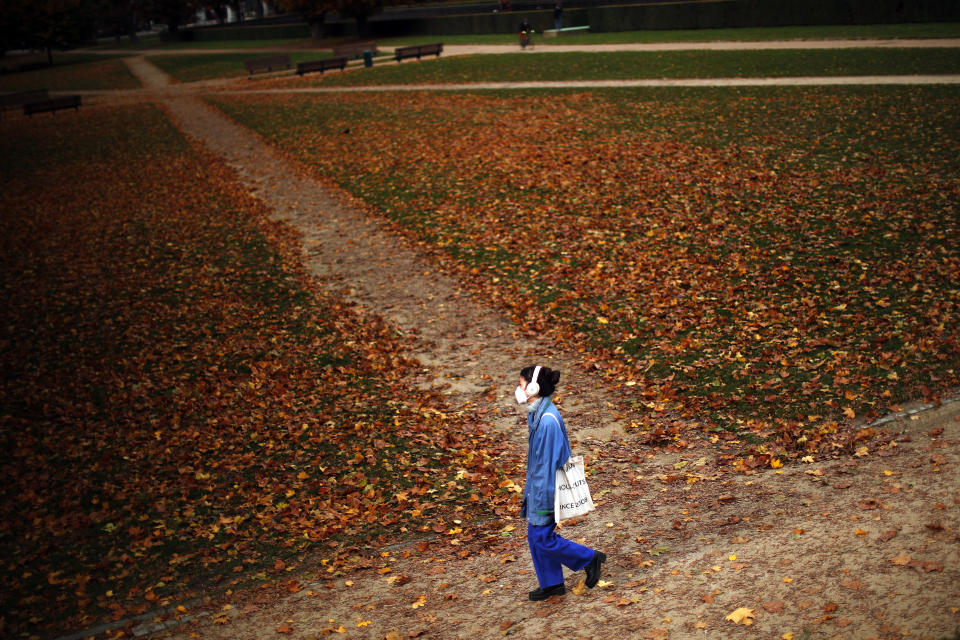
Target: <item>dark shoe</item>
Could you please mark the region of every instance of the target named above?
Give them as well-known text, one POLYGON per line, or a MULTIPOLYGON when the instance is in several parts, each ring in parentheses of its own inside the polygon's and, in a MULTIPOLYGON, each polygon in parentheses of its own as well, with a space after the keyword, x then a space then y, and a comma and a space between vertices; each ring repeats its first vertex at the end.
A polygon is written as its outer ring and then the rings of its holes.
POLYGON ((539 588, 537 590, 529 592, 529 599, 533 601, 541 601, 555 595, 565 595, 565 585, 562 583, 551 587, 539 588))
POLYGON ((588 588, 594 588, 600 579, 602 563, 606 561, 606 556, 602 552, 594 551, 594 556, 586 568, 586 578, 585 583, 588 588))

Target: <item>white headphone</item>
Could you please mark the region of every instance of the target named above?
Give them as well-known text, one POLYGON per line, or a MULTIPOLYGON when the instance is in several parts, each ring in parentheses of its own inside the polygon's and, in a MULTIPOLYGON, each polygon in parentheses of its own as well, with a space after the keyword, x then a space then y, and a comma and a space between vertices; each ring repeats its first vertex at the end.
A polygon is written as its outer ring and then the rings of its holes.
POLYGON ((532 376, 531 382, 527 384, 525 390, 528 397, 532 397, 538 395, 540 388, 537 382, 538 376, 542 366, 536 366, 532 376))

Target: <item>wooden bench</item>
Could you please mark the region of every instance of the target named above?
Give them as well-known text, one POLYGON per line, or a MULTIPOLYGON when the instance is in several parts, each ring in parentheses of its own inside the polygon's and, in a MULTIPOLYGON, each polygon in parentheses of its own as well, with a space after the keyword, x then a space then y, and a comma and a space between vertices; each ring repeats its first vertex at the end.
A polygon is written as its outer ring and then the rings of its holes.
POLYGON ((317 71, 323 72, 328 69, 339 68, 342 72, 345 68, 347 63, 347 57, 335 57, 330 58, 297 63, 297 74, 302 76, 306 73, 317 71))
POLYGON ((433 43, 433 44, 406 46, 407 47, 399 47, 395 49, 395 58, 398 63, 404 58, 410 58, 415 57, 419 60, 424 55, 436 55, 438 58, 442 51, 443 43, 433 43))
POLYGON ((289 69, 291 65, 291 61, 289 55, 278 55, 248 60, 243 63, 250 74, 263 70, 272 71, 276 68, 283 67, 289 69))
POLYGON ((61 109, 73 108, 77 111, 81 105, 81 95, 70 95, 68 96, 57 97, 45 100, 26 102, 23 107, 25 115, 31 116, 35 113, 50 112, 54 112, 61 109))
POLYGON ((358 57, 368 50, 371 51, 372 55, 377 55, 379 51, 376 43, 353 43, 338 45, 333 47, 333 56, 338 57, 342 56, 349 57, 358 57))
POLYGON ((37 102, 49 99, 48 89, 41 89, 39 90, 34 90, 15 92, 0 94, 0 111, 4 111, 18 109, 28 102, 37 102))

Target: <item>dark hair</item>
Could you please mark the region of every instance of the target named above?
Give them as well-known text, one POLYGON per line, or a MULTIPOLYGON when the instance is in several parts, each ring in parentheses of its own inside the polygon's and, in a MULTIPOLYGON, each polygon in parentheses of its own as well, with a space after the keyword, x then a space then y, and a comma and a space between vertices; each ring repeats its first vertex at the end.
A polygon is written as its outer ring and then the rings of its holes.
MULTIPOLYGON (((553 394, 560 379, 560 371, 546 367, 542 367, 538 375, 537 380, 540 390, 537 395, 541 397, 547 397, 553 394)), ((521 377, 529 384, 532 380, 535 366, 529 366, 522 369, 520 373, 521 377)))

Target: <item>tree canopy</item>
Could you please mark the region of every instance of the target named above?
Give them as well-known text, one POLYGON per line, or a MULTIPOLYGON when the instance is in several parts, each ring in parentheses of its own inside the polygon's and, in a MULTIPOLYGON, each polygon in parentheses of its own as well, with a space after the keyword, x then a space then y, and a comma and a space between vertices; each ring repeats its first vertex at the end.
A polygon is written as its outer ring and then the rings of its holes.
POLYGON ((74 47, 96 35, 97 18, 100 6, 99 0, 7 0, 4 9, 0 14, 0 50, 5 51, 18 48, 47 50, 49 60, 52 64, 52 50, 74 47))

